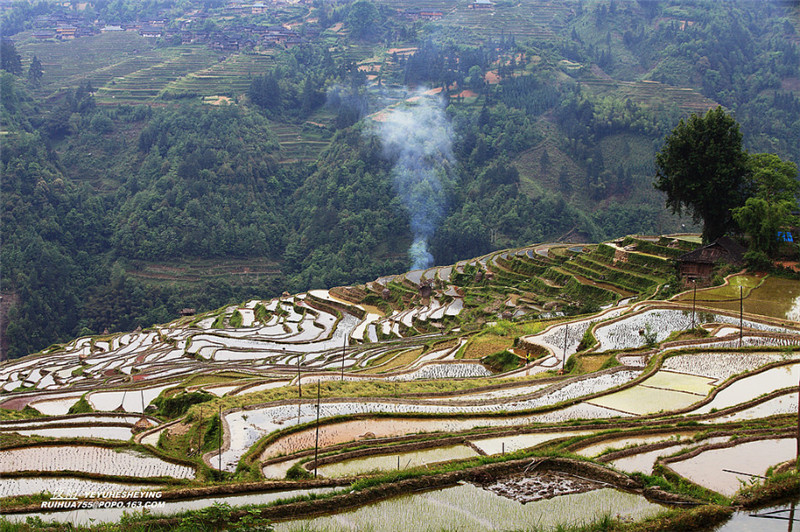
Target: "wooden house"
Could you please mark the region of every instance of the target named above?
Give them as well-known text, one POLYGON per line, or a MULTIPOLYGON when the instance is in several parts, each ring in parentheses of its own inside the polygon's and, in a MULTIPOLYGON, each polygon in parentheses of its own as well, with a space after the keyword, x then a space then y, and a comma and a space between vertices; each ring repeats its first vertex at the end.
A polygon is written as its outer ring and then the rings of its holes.
POLYGON ((728 237, 721 237, 716 240, 693 251, 680 256, 677 260, 680 276, 684 279, 707 279, 712 276, 714 265, 721 263, 727 263, 737 265, 743 264, 743 256, 747 249, 728 237))
POLYGON ((76 38, 76 33, 78 28, 74 26, 60 26, 56 28, 56 35, 58 39, 67 40, 76 38))
POLYGON ((470 9, 493 9, 494 5, 490 0, 476 0, 468 5, 470 9))

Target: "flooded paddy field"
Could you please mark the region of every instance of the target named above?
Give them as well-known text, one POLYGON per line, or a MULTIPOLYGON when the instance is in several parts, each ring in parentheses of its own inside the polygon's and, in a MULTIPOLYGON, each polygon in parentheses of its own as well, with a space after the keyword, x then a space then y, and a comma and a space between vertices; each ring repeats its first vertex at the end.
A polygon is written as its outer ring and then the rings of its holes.
MULTIPOLYGON (((548 413, 504 418, 500 417, 452 418, 447 419, 415 418, 380 418, 356 420, 320 426, 319 439, 321 447, 366 439, 395 437, 418 433, 438 434, 452 432, 459 432, 480 427, 511 427, 528 425, 532 423, 555 423, 581 419, 602 419, 622 416, 619 412, 581 403, 576 405, 548 413)), ((277 439, 266 447, 261 455, 262 460, 315 447, 315 429, 311 428, 303 431, 285 435, 277 439)))
MULTIPOLYGON (((775 277, 768 277, 762 280, 749 276, 733 276, 730 286, 713 288, 708 291, 697 291, 697 304, 707 307, 735 312, 739 312, 739 285, 743 286, 743 309, 746 313, 796 321, 800 321, 800 289, 796 281, 775 277)), ((689 301, 693 300, 690 292, 679 297, 678 300, 689 301)))
MULTIPOLYGON (((498 408, 508 412, 527 410, 557 403, 624 384, 637 376, 640 372, 623 370, 580 379, 554 387, 552 391, 533 398, 495 404, 486 403, 460 406, 432 402, 428 404, 395 402, 353 402, 321 403, 319 414, 320 419, 345 415, 382 413, 407 415, 422 414, 456 415, 464 413, 476 414, 497 412, 498 408)), ((224 416, 230 431, 229 448, 223 452, 224 469, 231 470, 242 455, 258 438, 287 426, 297 425, 315 420, 318 414, 315 405, 306 403, 298 405, 285 405, 233 412, 224 416)), ((407 428, 405 433, 435 430, 451 430, 455 427, 471 428, 477 426, 504 426, 529 423, 540 419, 546 423, 548 414, 514 418, 473 417, 464 419, 445 419, 416 422, 400 422, 392 431, 396 436, 401 426, 407 428)), ((285 440, 272 445, 274 454, 263 455, 267 458, 282 453, 291 453, 308 447, 310 435, 310 430, 288 435, 285 440)), ((340 432, 339 428, 325 425, 320 428, 320 443, 326 445, 349 441, 358 437, 350 431, 340 432)), ((621 414, 594 406, 595 412, 580 413, 580 409, 569 407, 560 411, 562 418, 593 417, 597 416, 614 417, 621 414)), ((364 429, 364 433, 384 434, 381 430, 364 429)), ((582 410, 593 410, 591 406, 582 410)))
POLYGON ((470 484, 463 484, 454 487, 412 495, 398 497, 366 506, 356 510, 314 519, 276 523, 276 531, 284 532, 304 530, 337 531, 370 530, 400 531, 413 530, 427 531, 450 530, 504 530, 524 528, 553 528, 557 526, 573 526, 592 522, 607 514, 624 516, 631 519, 641 519, 659 512, 663 507, 650 503, 643 497, 608 488, 550 498, 524 504, 470 484))
POLYGON ((703 450, 693 457, 671 462, 668 465, 678 474, 702 486, 727 496, 731 496, 744 486, 764 475, 769 467, 795 458, 797 439, 793 438, 782 438, 747 442, 724 448, 703 450))
POLYGON ((470 439, 470 443, 488 455, 507 453, 540 445, 549 441, 591 434, 595 431, 560 431, 558 432, 542 432, 526 434, 509 435, 477 439, 470 439))
POLYGON ((55 438, 95 438, 126 441, 130 439, 133 435, 131 427, 109 426, 83 426, 18 429, 12 431, 25 436, 45 436, 55 438))
MULTIPOLYGON (((153 515, 168 516, 191 510, 201 509, 218 504, 227 504, 233 506, 241 506, 261 504, 267 504, 276 500, 312 494, 322 494, 331 492, 336 488, 315 488, 267 492, 242 495, 211 497, 181 501, 151 501, 157 503, 147 509, 148 513, 153 515)), ((118 522, 125 512, 132 513, 128 508, 97 508, 70 511, 43 513, 20 513, 4 514, 3 517, 13 522, 25 522, 28 517, 41 518, 46 522, 51 521, 63 524, 71 524, 75 526, 85 526, 96 523, 109 523, 118 522)))
POLYGON ((710 402, 690 412, 694 414, 701 414, 719 410, 754 399, 762 395, 778 389, 795 386, 800 378, 800 363, 775 367, 762 372, 747 376, 733 382, 728 386, 720 390, 710 402))
POLYGON ((66 496, 77 496, 92 492, 127 491, 146 491, 159 489, 157 485, 149 484, 131 484, 115 482, 98 481, 71 477, 19 477, 17 478, 5 478, 0 484, 0 498, 47 493, 56 496, 62 494, 66 496))
MULTIPOLYGON (((762 475, 777 461, 791 458, 789 437, 750 443, 752 438, 787 434, 797 408, 796 386, 800 376, 800 329, 797 323, 759 312, 747 316, 740 346, 738 313, 705 304, 693 316, 704 331, 691 331, 693 312, 685 300, 648 301, 656 288, 611 302, 602 311, 568 317, 562 288, 576 283, 562 264, 575 258, 624 272, 629 265, 595 247, 566 243, 555 246, 500 251, 450 267, 435 267, 360 285, 244 302, 143 330, 80 338, 32 356, 0 364, 0 475, 15 472, 4 496, 42 493, 47 483, 67 489, 99 488, 123 480, 148 486, 183 484, 195 495, 212 481, 241 494, 266 478, 275 491, 167 502, 162 515, 223 503, 238 506, 311 493, 295 480, 308 476, 315 447, 319 444, 321 484, 350 483, 371 486, 342 496, 361 504, 371 490, 409 490, 404 495, 326 517, 278 523, 278 530, 448 529, 479 530, 531 529, 585 524, 607 516, 636 521, 665 509, 640 496, 607 487, 643 488, 638 472, 662 478, 667 468, 724 495, 737 490, 742 473, 762 475), (588 473, 536 471, 533 462, 562 460, 564 453, 576 453, 588 473), (43 441, 38 438, 103 438, 95 442, 43 441)), ((724 286, 701 292, 706 301, 723 304, 741 288, 751 303, 783 289, 780 312, 786 313, 795 284, 739 275, 724 286)), ((66 523, 117 522, 121 512, 42 513, 66 523)), ((669 242, 646 239, 652 251, 625 255, 663 269, 675 252, 657 255, 669 242)), ((674 502, 687 494, 675 490, 662 499, 647 489, 647 496, 674 502)), ((297 502, 301 508, 324 507, 325 499, 297 502)), ((631 274, 646 274, 638 263, 631 274)), ((585 290, 599 286, 577 282, 585 290)))
POLYGON ((785 532, 795 530, 800 526, 800 505, 797 498, 792 501, 746 511, 735 512, 731 518, 721 526, 714 528, 714 532, 785 532))
POLYGON ((595 457, 611 450, 620 450, 635 446, 645 445, 654 443, 674 441, 677 445, 680 443, 681 438, 691 437, 696 432, 676 432, 672 433, 656 434, 640 436, 627 436, 615 438, 611 437, 600 442, 577 448, 577 454, 587 457, 595 457))
POLYGON ((194 468, 168 462, 159 458, 128 449, 112 449, 103 447, 84 445, 40 446, 0 450, 0 473, 7 473, 19 471, 78 471, 106 475, 116 475, 130 477, 153 477, 194 478, 194 468))
POLYGON ((762 402, 753 406, 728 414, 713 417, 708 422, 736 422, 756 419, 783 414, 792 414, 798 412, 798 399, 797 394, 793 390, 786 393, 762 402))
POLYGON ((319 466, 318 471, 322 476, 335 478, 358 475, 371 472, 397 470, 413 468, 439 462, 469 458, 480 456, 475 450, 465 445, 456 445, 392 454, 378 455, 352 459, 325 465, 319 466))

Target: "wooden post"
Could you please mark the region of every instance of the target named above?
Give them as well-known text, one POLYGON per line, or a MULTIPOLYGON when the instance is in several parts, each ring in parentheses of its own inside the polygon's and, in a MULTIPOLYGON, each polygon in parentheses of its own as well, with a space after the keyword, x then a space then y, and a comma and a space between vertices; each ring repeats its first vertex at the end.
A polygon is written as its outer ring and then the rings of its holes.
POLYGON ((693 296, 692 317, 692 328, 691 326, 692 332, 695 328, 695 320, 696 298, 696 279, 692 279, 693 285, 693 296))
POLYGON ((341 374, 341 380, 344 381, 345 358, 346 351, 347 337, 347 336, 345 333, 343 341, 342 359, 341 374))
POLYGON ((221 412, 221 404, 219 407, 219 469, 222 473, 222 432, 223 428, 221 412))
POLYGON ((319 433, 320 404, 320 380, 318 380, 318 389, 317 406, 316 404, 317 411, 316 426, 315 449, 314 459, 315 465, 314 474, 314 478, 317 478, 317 461, 318 455, 319 433))
POLYGON ((298 352, 297 357, 297 361, 298 383, 298 391, 299 397, 301 400, 302 396, 301 373, 300 359, 300 355, 298 352))
POLYGON ((743 335, 743 293, 742 286, 740 286, 740 317, 739 324, 740 328, 739 341, 739 349, 742 345, 743 335))
POLYGON ((297 357, 298 381, 298 405, 297 424, 300 425, 302 392, 301 381, 300 355, 298 352, 297 357))

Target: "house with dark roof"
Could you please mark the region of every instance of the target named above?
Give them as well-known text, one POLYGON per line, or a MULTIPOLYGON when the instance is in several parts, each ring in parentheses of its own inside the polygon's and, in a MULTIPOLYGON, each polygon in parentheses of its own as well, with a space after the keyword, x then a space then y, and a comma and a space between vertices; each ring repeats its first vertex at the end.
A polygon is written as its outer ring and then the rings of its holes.
POLYGON ((748 250, 729 237, 722 236, 713 242, 680 256, 677 260, 680 276, 684 279, 707 279, 712 276, 714 266, 721 263, 740 265, 744 263, 744 253, 748 250))
POLYGON ((66 40, 75 38, 78 28, 74 26, 60 26, 56 28, 56 35, 58 39, 66 40))
POLYGON ((476 0, 468 5, 470 9, 493 9, 494 5, 490 0, 476 0))

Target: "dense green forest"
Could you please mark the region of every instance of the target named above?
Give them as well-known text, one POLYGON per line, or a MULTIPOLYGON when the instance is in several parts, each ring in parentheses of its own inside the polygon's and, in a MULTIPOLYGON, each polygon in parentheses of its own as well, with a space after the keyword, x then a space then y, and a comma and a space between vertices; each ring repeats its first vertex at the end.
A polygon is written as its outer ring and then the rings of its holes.
POLYGON ((443 265, 505 247, 564 237, 595 241, 629 234, 677 231, 691 221, 671 216, 653 185, 655 154, 680 119, 722 104, 740 123, 746 149, 800 162, 800 61, 797 6, 790 3, 689 1, 497 2, 488 14, 468 9, 468 3, 360 1, 289 6, 260 15, 227 14, 222 2, 95 2, 79 13, 47 2, 17 3, 4 11, 1 84, 2 133, 2 295, 10 305, 5 342, 8 356, 17 357, 82 333, 123 330, 170 320, 185 306, 203 310, 250 298, 358 282, 409 269, 413 208, 398 198, 397 157, 387 154, 379 125, 393 109, 417 110, 417 98, 432 98, 447 122, 449 158, 438 164, 443 213, 427 245, 436 263, 443 265), (42 41, 32 36, 41 15, 70 14, 86 23, 120 24, 159 17, 166 20, 164 36, 151 40, 126 32, 85 36, 69 41, 42 41), (269 46, 254 41, 254 27, 283 24, 303 38, 296 46, 269 46), (236 51, 220 51, 213 46, 217 34, 254 44, 236 51), (433 20, 419 20, 419 9, 442 10, 433 20), (181 44, 181 33, 208 40, 181 44), (194 19, 180 16, 194 9, 205 15, 194 19))

